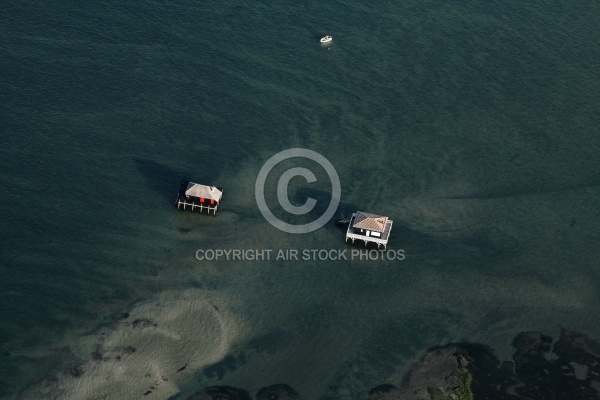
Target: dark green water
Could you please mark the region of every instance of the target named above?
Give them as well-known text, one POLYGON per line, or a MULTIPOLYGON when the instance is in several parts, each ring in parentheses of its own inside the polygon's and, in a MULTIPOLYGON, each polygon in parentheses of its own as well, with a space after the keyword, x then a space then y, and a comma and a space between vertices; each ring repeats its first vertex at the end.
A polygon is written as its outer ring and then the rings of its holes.
MULTIPOLYGON (((254 393, 261 387, 285 381, 306 398, 349 398, 382 383, 399 384, 407 367, 426 347, 460 339, 492 345, 502 359, 511 355, 510 341, 519 330, 540 330, 551 335, 562 326, 600 338, 599 273, 600 173, 600 6, 598 2, 516 1, 389 2, 373 5, 351 1, 274 5, 267 3, 145 1, 135 4, 7 1, 0 12, 0 190, 0 395, 7 398, 138 398, 151 383, 146 373, 169 379, 145 398, 164 399, 216 383, 243 387, 254 393), (254 183, 262 164, 275 153, 291 147, 309 148, 329 158, 341 178, 343 211, 363 210, 387 215, 395 221, 389 248, 406 250, 403 262, 318 261, 202 262, 193 258, 197 248, 354 249, 343 245, 343 231, 331 225, 308 235, 282 234, 263 219, 254 200, 254 183), (172 206, 180 177, 225 187, 223 207, 216 218, 177 212, 172 206), (141 349, 125 362, 92 360, 92 348, 104 339, 115 354, 129 342, 141 349), (136 315, 157 319, 159 333, 136 333, 129 322, 136 315), (76 379, 64 371, 74 362, 84 366, 85 373, 76 379), (325 33, 335 36, 332 47, 322 48, 317 39, 325 33), (59 377, 48 389, 40 390, 47 375, 59 377), (126 312, 133 316, 118 322, 115 316, 126 312)), ((291 188, 299 205, 308 194, 326 203, 328 186, 319 183, 306 190, 298 179, 291 188)))

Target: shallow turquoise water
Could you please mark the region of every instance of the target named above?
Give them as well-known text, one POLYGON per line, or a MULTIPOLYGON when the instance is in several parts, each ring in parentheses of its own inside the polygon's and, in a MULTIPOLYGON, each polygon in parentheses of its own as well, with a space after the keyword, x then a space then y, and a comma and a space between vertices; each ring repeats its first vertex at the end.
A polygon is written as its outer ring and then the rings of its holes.
MULTIPOLYGON (((307 398, 347 398, 384 382, 398 383, 406 368, 426 347, 455 340, 479 341, 494 346, 502 357, 510 356, 510 340, 519 330, 536 329, 552 335, 560 325, 600 337, 598 294, 599 153, 600 59, 597 3, 517 2, 411 2, 370 5, 342 0, 328 5, 309 1, 282 6, 260 3, 141 2, 136 5, 8 2, 0 17, 0 112, 1 132, 0 287, 1 393, 9 399, 63 367, 60 362, 77 337, 92 337, 96 327, 138 304, 171 293, 199 288, 205 299, 229 305, 223 313, 239 325, 227 354, 245 359, 216 380, 199 363, 194 375, 177 383, 182 393, 215 383, 244 386, 253 393, 262 386, 287 381, 307 398), (406 250, 404 262, 253 262, 207 263, 194 260, 197 248, 344 249, 343 232, 331 225, 309 235, 287 235, 272 228, 261 216, 254 200, 254 182, 261 165, 276 152, 292 147, 306 147, 327 156, 341 177, 343 211, 365 210, 391 216, 395 223, 390 248, 406 250), (175 212, 172 205, 180 177, 225 187, 223 210, 216 218, 175 212), (327 32, 335 37, 331 48, 320 47, 317 39, 327 32)), ((301 204, 307 194, 327 202, 328 187, 321 181, 307 189, 293 180, 292 197, 301 204)))

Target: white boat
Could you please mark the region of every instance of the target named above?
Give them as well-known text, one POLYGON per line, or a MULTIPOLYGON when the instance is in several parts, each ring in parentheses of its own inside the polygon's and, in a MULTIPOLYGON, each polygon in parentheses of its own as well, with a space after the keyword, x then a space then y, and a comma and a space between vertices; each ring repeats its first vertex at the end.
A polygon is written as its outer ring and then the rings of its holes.
POLYGON ((320 39, 321 44, 328 44, 332 42, 332 36, 326 35, 320 39))

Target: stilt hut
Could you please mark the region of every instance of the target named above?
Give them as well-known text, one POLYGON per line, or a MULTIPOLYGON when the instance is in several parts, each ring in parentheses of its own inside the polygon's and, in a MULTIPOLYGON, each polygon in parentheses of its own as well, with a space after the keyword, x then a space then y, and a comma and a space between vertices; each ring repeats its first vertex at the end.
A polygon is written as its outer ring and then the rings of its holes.
POLYGON ((222 197, 223 192, 222 188, 204 185, 188 181, 182 181, 177 195, 176 204, 177 208, 185 210, 189 208, 192 211, 199 210, 202 214, 205 210, 208 214, 212 211, 215 216, 222 197))
POLYGON ((365 242, 365 246, 370 242, 377 244, 378 248, 382 245, 386 248, 393 222, 387 218, 389 217, 358 211, 353 213, 349 223, 346 235, 346 240, 351 239, 353 244, 355 239, 363 240, 365 242))

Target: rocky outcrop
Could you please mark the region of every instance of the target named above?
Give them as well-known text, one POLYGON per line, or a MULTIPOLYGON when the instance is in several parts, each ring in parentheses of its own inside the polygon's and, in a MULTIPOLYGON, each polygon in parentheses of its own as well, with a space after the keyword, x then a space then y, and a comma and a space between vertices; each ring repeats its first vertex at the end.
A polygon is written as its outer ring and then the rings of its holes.
POLYGON ((368 400, 385 400, 400 399, 404 400, 443 399, 469 399, 471 375, 468 369, 470 363, 467 351, 461 347, 450 345, 440 348, 432 349, 416 364, 412 367, 406 378, 405 383, 402 388, 387 384, 372 389, 368 394, 368 400))
POLYGON ((276 384, 259 390, 256 397, 256 400, 301 400, 300 396, 289 386, 285 384, 276 384))
POLYGON ((517 348, 514 356, 517 385, 508 389, 508 394, 519 396, 514 398, 596 399, 600 399, 600 345, 584 335, 563 329, 558 341, 552 347, 552 339, 537 332, 525 332, 518 335, 512 344, 517 348))
MULTIPOLYGON (((582 334, 563 330, 558 340, 553 345, 553 339, 538 332, 521 332, 513 340, 515 351, 512 361, 501 362, 487 346, 470 343, 457 343, 430 349, 421 360, 413 365, 402 384, 385 383, 369 391, 367 395, 367 400, 465 400, 482 399, 505 400, 564 399, 600 400, 600 344, 582 334)), ((251 400, 246 391, 225 387, 211 387, 189 398, 189 400, 251 400)), ((257 393, 256 400, 301 400, 300 395, 287 385, 281 384, 263 388, 257 393)))

